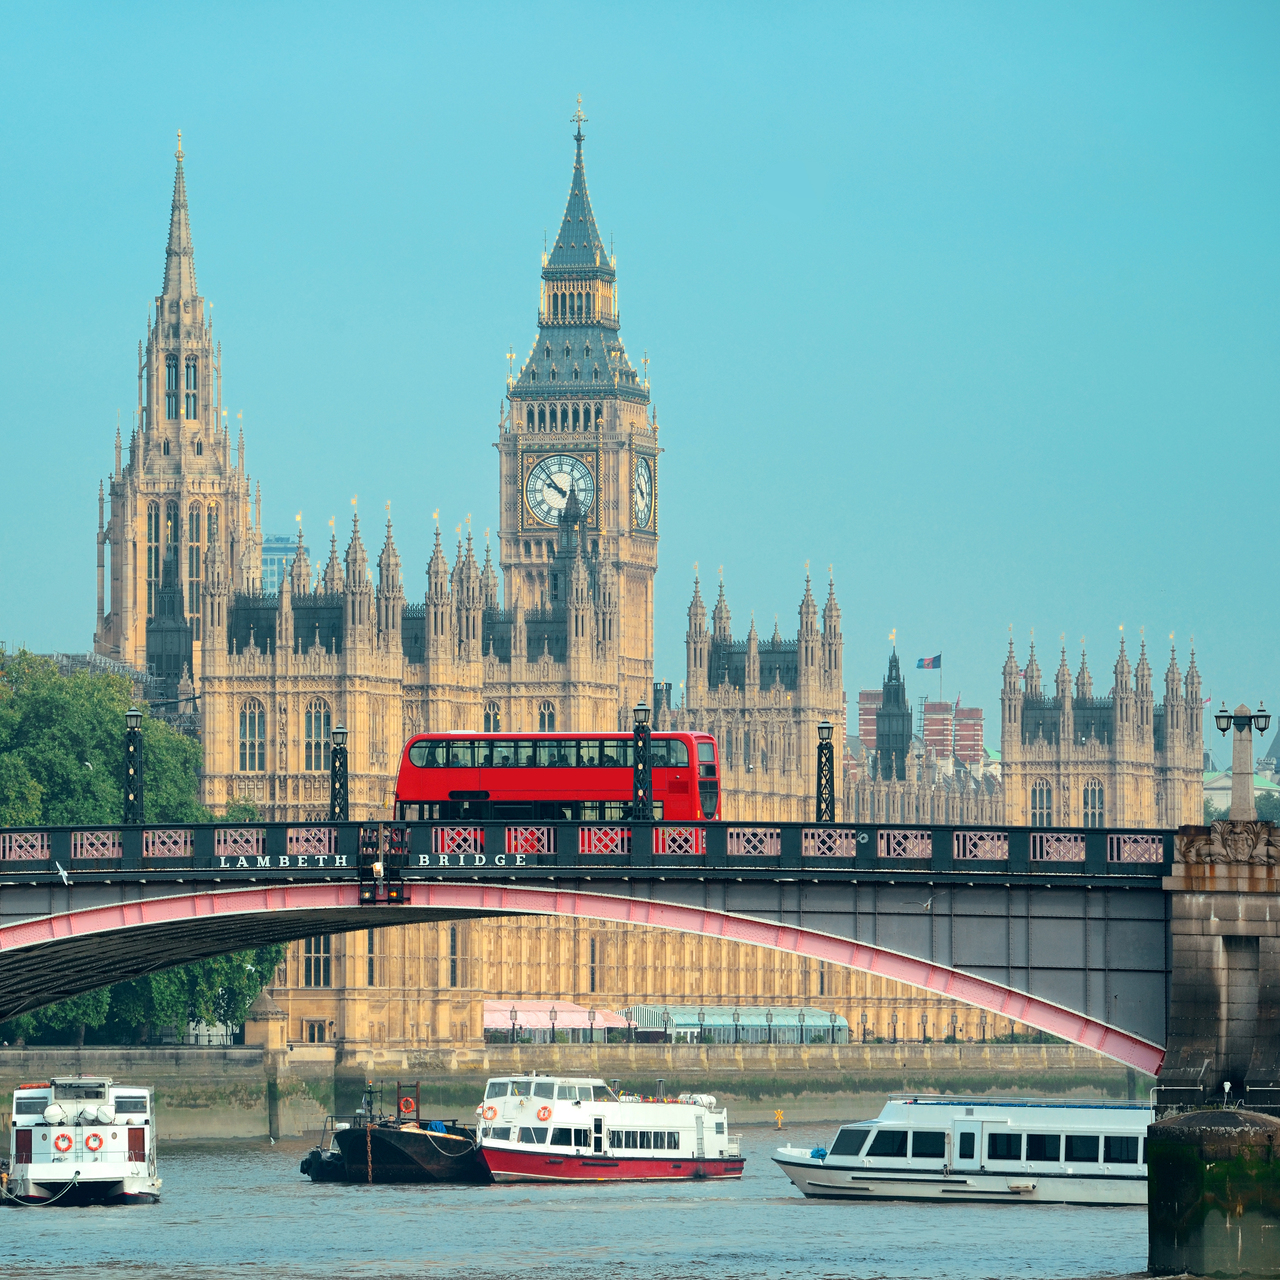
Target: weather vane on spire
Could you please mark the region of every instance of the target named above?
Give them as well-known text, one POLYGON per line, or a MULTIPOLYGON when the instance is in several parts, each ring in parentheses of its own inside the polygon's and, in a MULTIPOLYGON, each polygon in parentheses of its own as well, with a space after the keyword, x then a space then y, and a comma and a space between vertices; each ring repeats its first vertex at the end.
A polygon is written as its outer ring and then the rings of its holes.
POLYGON ((182 132, 179 128, 177 132, 178 148, 175 154, 175 158, 180 162, 184 159, 184 155, 182 147, 182 132))
POLYGON ((577 107, 574 115, 570 118, 570 122, 577 124, 577 132, 574 138, 578 141, 582 140, 581 126, 588 121, 582 111, 582 98, 580 93, 577 97, 577 107))

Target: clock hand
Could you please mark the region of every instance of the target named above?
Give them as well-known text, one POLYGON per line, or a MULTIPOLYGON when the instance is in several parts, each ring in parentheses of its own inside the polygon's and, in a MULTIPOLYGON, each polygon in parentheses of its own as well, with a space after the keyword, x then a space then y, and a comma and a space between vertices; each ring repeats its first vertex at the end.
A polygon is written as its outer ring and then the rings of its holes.
POLYGON ((548 476, 547 481, 548 485, 563 497, 567 499, 568 495, 567 491, 557 484, 554 479, 548 476))

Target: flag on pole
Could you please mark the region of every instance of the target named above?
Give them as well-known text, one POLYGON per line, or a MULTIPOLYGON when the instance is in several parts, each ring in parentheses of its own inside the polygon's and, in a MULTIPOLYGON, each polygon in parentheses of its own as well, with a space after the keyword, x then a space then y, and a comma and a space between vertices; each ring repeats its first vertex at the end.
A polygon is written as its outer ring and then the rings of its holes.
POLYGON ((942 665, 942 655, 940 653, 932 657, 923 657, 917 660, 917 669, 940 669, 942 665))

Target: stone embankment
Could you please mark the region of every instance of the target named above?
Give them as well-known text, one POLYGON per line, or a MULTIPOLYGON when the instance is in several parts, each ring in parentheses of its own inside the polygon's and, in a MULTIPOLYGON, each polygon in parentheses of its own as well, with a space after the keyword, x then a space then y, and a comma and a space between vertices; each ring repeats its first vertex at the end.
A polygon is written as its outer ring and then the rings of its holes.
POLYGON ((160 1139, 237 1139, 294 1136, 319 1129, 327 1113, 354 1111, 368 1078, 384 1089, 387 1110, 394 1105, 394 1086, 420 1081, 424 1113, 469 1117, 488 1076, 530 1071, 584 1074, 621 1081, 630 1088, 652 1093, 661 1078, 669 1094, 685 1089, 714 1093, 729 1106, 735 1122, 771 1121, 777 1108, 790 1120, 829 1121, 875 1112, 886 1092, 903 1090, 1040 1095, 1145 1096, 1152 1082, 1093 1052, 1070 1045, 897 1044, 872 1045, 489 1045, 437 1051, 406 1049, 284 1044, 277 1048, 0 1048, 0 1111, 5 1123, 14 1085, 58 1075, 97 1074, 154 1087, 157 1097, 157 1126, 160 1139))

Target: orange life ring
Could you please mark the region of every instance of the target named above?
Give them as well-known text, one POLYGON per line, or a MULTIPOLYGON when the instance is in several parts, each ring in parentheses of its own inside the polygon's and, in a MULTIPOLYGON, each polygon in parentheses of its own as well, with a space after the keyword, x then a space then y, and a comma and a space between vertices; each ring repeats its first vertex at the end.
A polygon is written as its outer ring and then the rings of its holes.
POLYGON ((399 1108, 402 1113, 407 1114, 416 1109, 416 1104, 415 1100, 406 1096, 400 1099, 399 1108))
POLYGON ((537 1115, 538 1120, 545 1121, 549 1119, 552 1113, 551 1107, 547 1106, 538 1108, 537 1115))
POLYGON ((71 1149, 73 1142, 71 1135, 64 1131, 56 1135, 54 1139, 54 1145, 57 1150, 61 1152, 65 1152, 71 1149))
POLYGON ((101 1134, 97 1132, 91 1132, 85 1139, 85 1146, 87 1150, 95 1152, 100 1150, 103 1145, 103 1139, 101 1134))
POLYGON ((495 1106, 486 1106, 483 1111, 483 1118, 487 1120, 492 1120, 496 1118, 497 1110, 495 1106))

